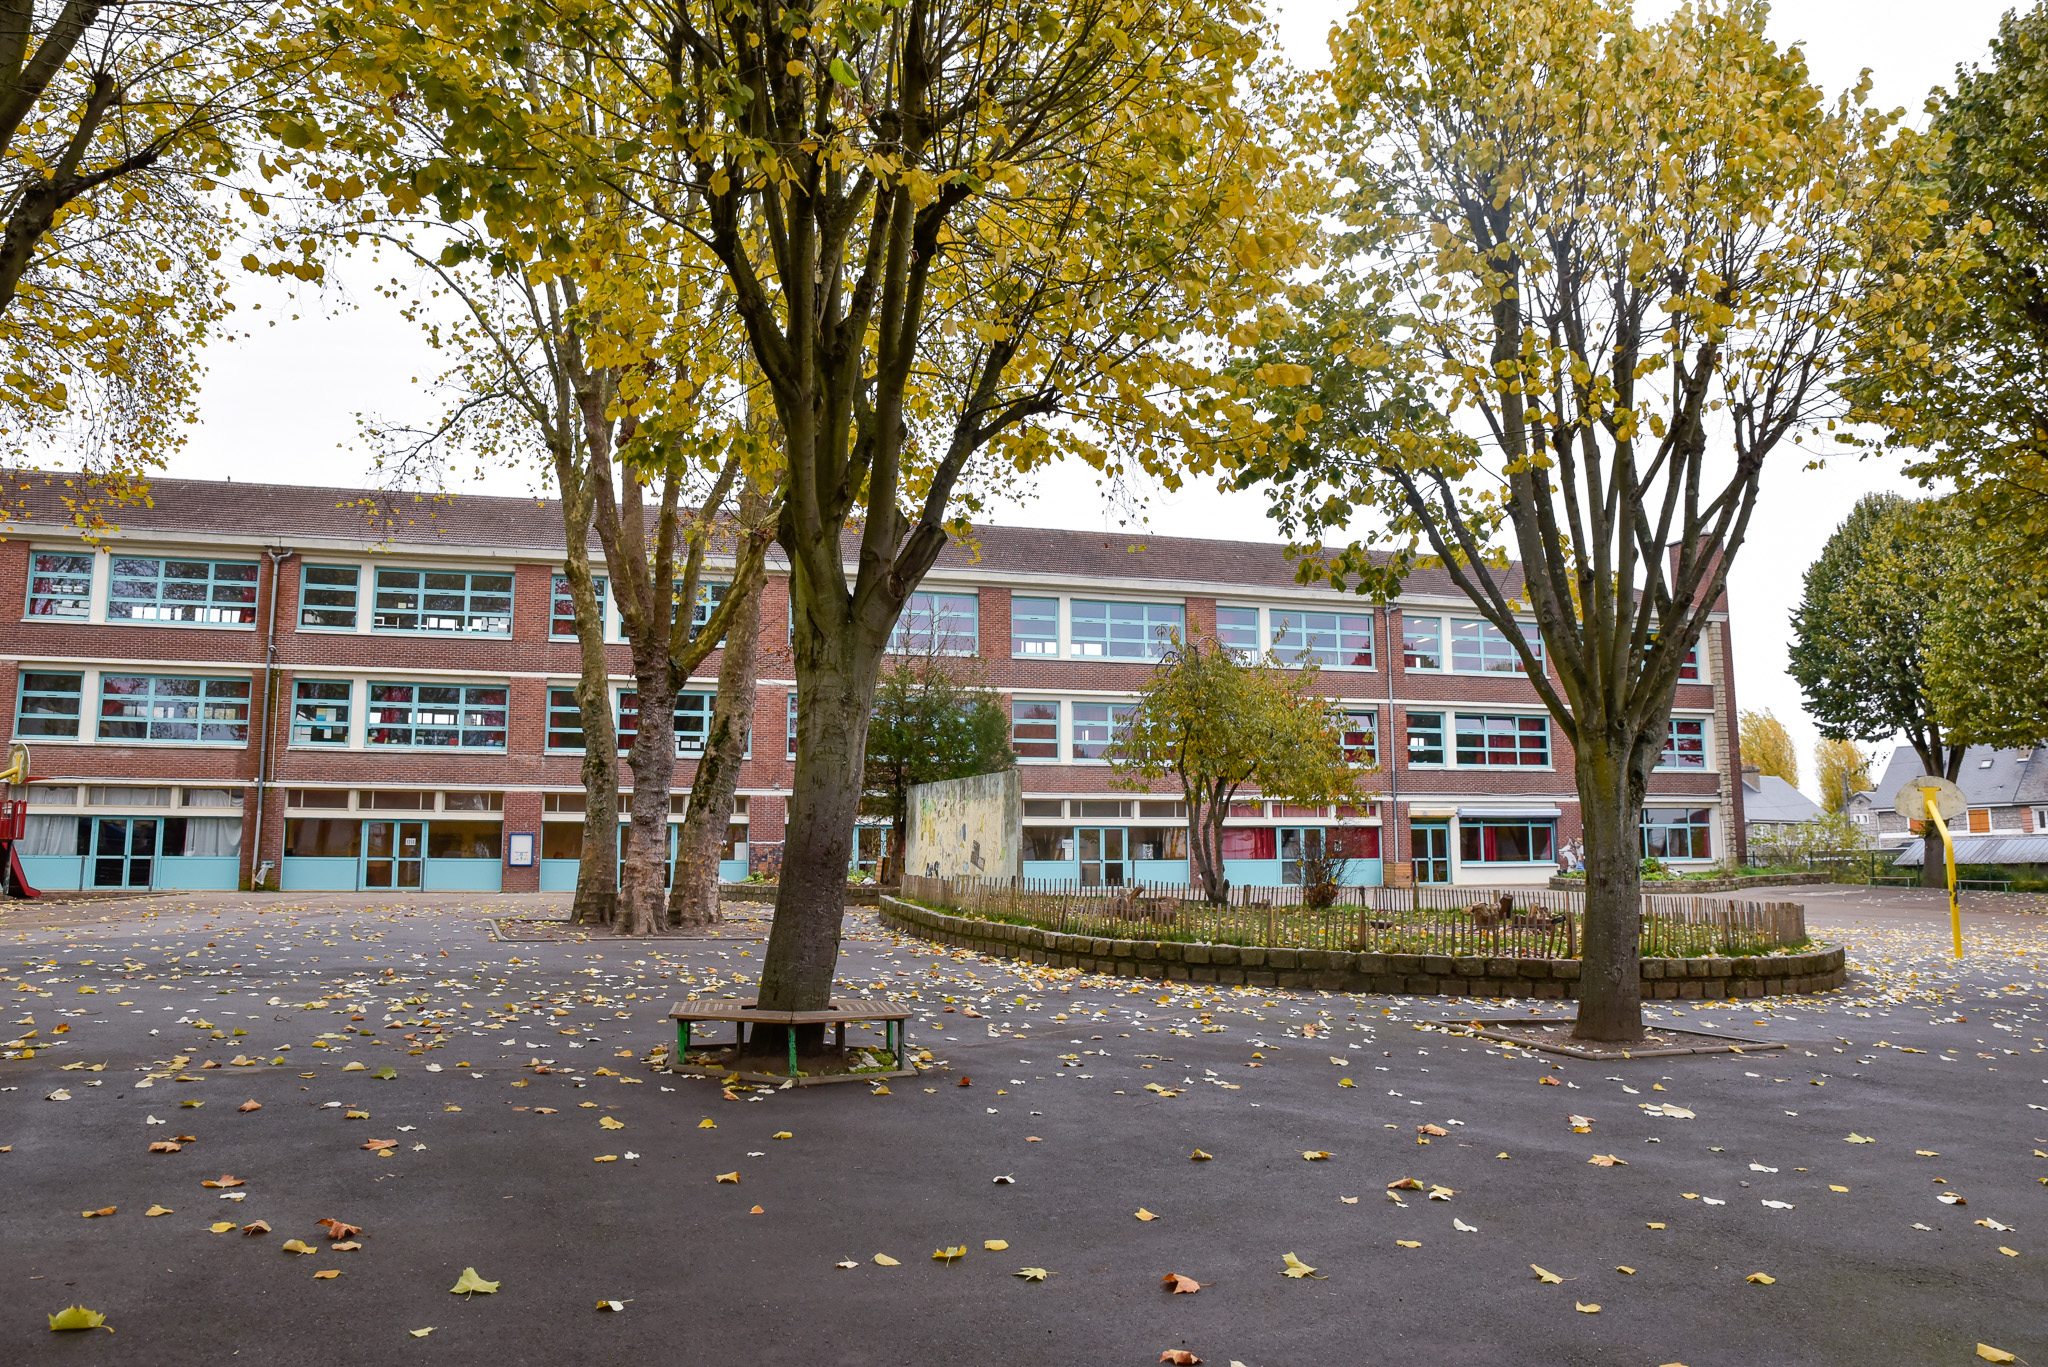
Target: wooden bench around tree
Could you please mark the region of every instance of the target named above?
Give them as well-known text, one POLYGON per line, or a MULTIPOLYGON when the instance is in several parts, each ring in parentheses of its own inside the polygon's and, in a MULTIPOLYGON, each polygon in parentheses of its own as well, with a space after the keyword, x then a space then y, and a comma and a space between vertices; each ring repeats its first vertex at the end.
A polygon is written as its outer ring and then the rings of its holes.
MULTIPOLYGON (((906 1029, 912 1010, 869 1000, 834 998, 826 1009, 807 1011, 776 1011, 760 1009, 753 1000, 675 1002, 669 1014, 677 1023, 677 1045, 669 1070, 682 1075, 762 1082, 794 1081, 798 1085, 915 1076, 918 1072, 907 1060, 906 1029), (798 1071, 795 1026, 830 1025, 835 1028, 835 1045, 844 1049, 846 1024, 881 1021, 884 1029, 884 1048, 895 1056, 895 1070, 805 1075, 798 1071), (690 1066, 686 1057, 691 1048, 694 1024, 731 1023, 735 1029, 735 1062, 749 1038, 748 1028, 764 1025, 787 1027, 789 1071, 786 1075, 750 1072, 709 1064, 690 1066)), ((707 1047, 700 1039, 694 1047, 707 1047)))

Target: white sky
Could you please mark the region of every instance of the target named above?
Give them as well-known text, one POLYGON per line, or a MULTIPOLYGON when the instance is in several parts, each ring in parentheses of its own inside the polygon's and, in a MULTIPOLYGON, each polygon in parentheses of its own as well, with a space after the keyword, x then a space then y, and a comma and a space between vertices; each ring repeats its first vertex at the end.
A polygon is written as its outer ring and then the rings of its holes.
MULTIPOLYGON (((200 426, 169 473, 185 477, 355 485, 369 474, 369 449, 359 440, 357 413, 426 422, 437 408, 424 386, 441 367, 414 327, 368 289, 378 272, 345 268, 339 273, 357 286, 353 302, 332 296, 295 306, 279 292, 248 289, 240 316, 250 340, 217 347, 208 357, 200 426)), ((1791 727, 1801 754, 1803 787, 1813 792, 1812 748, 1817 737, 1785 670, 1790 614, 1799 599, 1802 572, 1858 497, 1879 487, 1914 492, 1891 461, 1838 460, 1819 472, 1801 469, 1802 456, 1788 449, 1767 465, 1759 511, 1730 579, 1738 700, 1745 708, 1772 710, 1791 727)), ((1770 30, 1779 41, 1803 41, 1818 82, 1830 92, 1852 85, 1863 67, 1873 69, 1875 101, 1907 107, 1916 125, 1929 87, 1949 83, 1957 64, 1981 61, 2006 3, 1981 0, 1784 0, 1773 7, 1770 30)), ((1257 493, 1226 495, 1202 488, 1150 498, 1150 528, 1162 534, 1277 541, 1257 493)), ((1047 473, 1032 500, 1000 510, 1000 521, 1097 531, 1117 525, 1088 471, 1076 468, 1047 473)), ((1276 0, 1284 40, 1296 62, 1323 64, 1326 32, 1350 6, 1337 0, 1276 0)), ((535 491, 528 476, 500 476, 474 489, 506 493, 535 491)), ((1642 12, 1669 7, 1645 2, 1642 12)))

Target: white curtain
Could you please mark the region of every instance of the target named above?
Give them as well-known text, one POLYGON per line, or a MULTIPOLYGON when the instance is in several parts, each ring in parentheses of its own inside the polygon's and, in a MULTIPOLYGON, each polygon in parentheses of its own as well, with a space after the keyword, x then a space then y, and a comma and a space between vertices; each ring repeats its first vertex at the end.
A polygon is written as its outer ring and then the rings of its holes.
POLYGON ((188 807, 220 807, 239 806, 240 794, 232 790, 186 788, 184 792, 184 805, 188 807))
POLYGON ((239 856, 242 821, 238 818, 193 817, 187 819, 184 854, 188 856, 239 856))
POLYGON ((78 833, 79 819, 76 815, 42 815, 31 813, 26 817, 24 836, 18 847, 22 856, 73 856, 80 853, 78 833))

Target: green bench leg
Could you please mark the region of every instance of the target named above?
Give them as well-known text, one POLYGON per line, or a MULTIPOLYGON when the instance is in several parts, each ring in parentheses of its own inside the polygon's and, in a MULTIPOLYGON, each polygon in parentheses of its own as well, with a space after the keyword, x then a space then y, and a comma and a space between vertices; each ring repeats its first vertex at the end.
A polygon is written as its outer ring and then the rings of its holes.
POLYGON ((691 1025, 687 1020, 677 1020, 677 1054, 670 1071, 678 1071, 684 1065, 691 1038, 691 1025))
POLYGON ((793 1079, 798 1075, 797 1054, 794 1024, 785 1027, 788 1046, 789 1069, 788 1076, 793 1079))

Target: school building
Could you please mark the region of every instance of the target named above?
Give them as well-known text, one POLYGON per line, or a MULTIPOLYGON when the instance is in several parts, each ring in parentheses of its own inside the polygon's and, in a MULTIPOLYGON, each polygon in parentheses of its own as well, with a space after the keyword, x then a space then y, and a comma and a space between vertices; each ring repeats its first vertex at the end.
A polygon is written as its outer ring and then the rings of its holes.
MULTIPOLYGON (((10 734, 32 748, 31 816, 17 852, 33 886, 471 891, 567 890, 573 886, 582 839, 581 728, 573 691, 580 665, 560 563, 565 543, 558 506, 531 498, 390 496, 351 489, 164 479, 93 543, 73 527, 61 477, 9 474, 30 509, 0 540, 0 602, 21 605, 0 643, 0 694, 12 707, 10 734)), ((1149 795, 1115 788, 1104 752, 1169 632, 1196 633, 1320 666, 1319 686, 1348 713, 1347 750, 1373 773, 1374 799, 1353 807, 1298 806, 1244 794, 1225 829, 1226 873, 1240 885, 1300 882, 1303 850, 1342 848, 1353 881, 1380 882, 1395 863, 1421 882, 1498 886, 1543 882, 1580 830, 1569 748, 1531 689, 1509 644, 1437 571, 1420 571, 1387 607, 1296 580, 1280 547, 1266 544, 986 525, 945 552, 904 614, 899 641, 973 657, 1009 707, 1022 782, 1024 875, 1102 885, 1187 881, 1186 814, 1168 783, 1149 795)), ((1644 852, 1684 868, 1739 857, 1744 821, 1725 601, 1681 682, 1642 831, 1644 852)), ((762 662, 752 730, 720 873, 729 881, 778 868, 792 767, 795 706, 786 575, 772 562, 762 608, 762 662)), ((721 655, 714 652, 676 702, 678 817, 706 730, 721 655)), ((607 601, 614 707, 628 741, 636 709, 627 648, 607 601)), ((872 869, 885 832, 860 828, 855 863, 872 869)))

